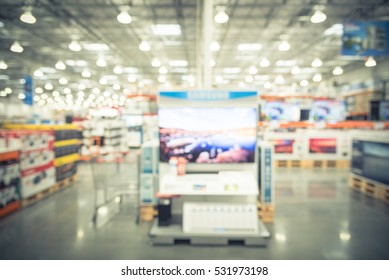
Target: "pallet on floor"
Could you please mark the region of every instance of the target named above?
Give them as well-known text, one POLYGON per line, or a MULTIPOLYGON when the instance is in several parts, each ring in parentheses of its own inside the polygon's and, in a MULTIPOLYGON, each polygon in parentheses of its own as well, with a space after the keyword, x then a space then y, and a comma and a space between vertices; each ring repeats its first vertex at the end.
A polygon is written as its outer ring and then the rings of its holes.
POLYGON ((373 198, 375 198, 383 201, 387 203, 389 203, 389 186, 371 181, 360 176, 354 174, 350 174, 348 182, 350 187, 351 188, 373 198))
POLYGON ((10 214, 13 212, 17 211, 20 207, 20 201, 18 200, 19 201, 14 201, 10 203, 4 207, 0 208, 0 218, 1 218, 10 214))
POLYGON ((142 205, 144 206, 140 206, 140 221, 145 222, 149 222, 154 220, 154 218, 158 215, 158 211, 156 210, 155 206, 151 205, 142 205))
POLYGON ((273 223, 274 221, 274 211, 275 209, 273 204, 266 204, 258 202, 257 203, 257 212, 260 219, 265 223, 273 223))
POLYGON ((301 165, 301 167, 306 168, 339 168, 337 169, 344 168, 349 168, 350 164, 350 161, 348 160, 302 160, 301 165))
POLYGON ((274 163, 274 167, 289 167, 287 168, 294 167, 301 167, 301 161, 299 160, 275 160, 274 163))
POLYGON ((56 192, 57 192, 62 189, 69 186, 73 183, 74 183, 76 179, 76 175, 74 175, 70 177, 56 183, 53 186, 39 192, 27 198, 24 198, 21 202, 22 207, 26 207, 43 199, 56 192))

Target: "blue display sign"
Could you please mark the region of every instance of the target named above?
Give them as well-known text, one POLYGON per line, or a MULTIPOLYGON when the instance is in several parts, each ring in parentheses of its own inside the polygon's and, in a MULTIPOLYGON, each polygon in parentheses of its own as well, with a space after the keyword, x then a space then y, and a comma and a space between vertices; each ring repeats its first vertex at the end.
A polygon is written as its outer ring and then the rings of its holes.
POLYGON ((217 101, 235 99, 253 97, 257 96, 257 91, 233 91, 211 90, 197 90, 193 91, 160 91, 160 97, 189 100, 198 101, 217 101))
POLYGON ((344 29, 342 39, 342 47, 341 54, 349 56, 376 56, 389 55, 389 21, 350 21, 344 23, 344 29))
POLYGON ((24 81, 25 79, 24 88, 24 92, 25 96, 24 103, 31 106, 33 105, 33 81, 32 77, 28 75, 24 75, 24 81))

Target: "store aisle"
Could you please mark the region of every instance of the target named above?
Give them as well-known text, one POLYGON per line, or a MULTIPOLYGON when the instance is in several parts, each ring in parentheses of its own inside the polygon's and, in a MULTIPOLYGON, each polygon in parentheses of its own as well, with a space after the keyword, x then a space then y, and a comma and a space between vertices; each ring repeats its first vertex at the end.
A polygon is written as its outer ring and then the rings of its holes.
POLYGON ((154 247, 149 244, 148 237, 149 223, 135 224, 135 212, 130 208, 125 209, 108 224, 99 230, 93 228, 91 222, 93 207, 93 190, 89 165, 80 165, 78 179, 75 185, 60 192, 32 206, 0 220, 0 259, 7 259, 389 259, 389 252, 385 244, 389 244, 389 206, 351 191, 347 186, 347 171, 332 169, 313 170, 301 169, 276 169, 276 215, 274 225, 268 226, 273 236, 266 248, 254 248, 240 246, 220 247, 196 247, 185 245, 154 247))

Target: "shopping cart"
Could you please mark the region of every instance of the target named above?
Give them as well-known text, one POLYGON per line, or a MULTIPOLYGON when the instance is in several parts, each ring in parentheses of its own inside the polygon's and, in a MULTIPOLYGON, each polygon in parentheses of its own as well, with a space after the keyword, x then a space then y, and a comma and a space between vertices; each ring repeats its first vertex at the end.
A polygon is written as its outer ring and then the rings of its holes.
POLYGON ((113 218, 115 215, 124 210, 134 214, 136 223, 139 223, 139 162, 140 160, 139 151, 130 150, 125 152, 117 152, 101 153, 92 157, 90 162, 93 179, 94 191, 94 209, 92 221, 95 227, 101 227, 113 218))

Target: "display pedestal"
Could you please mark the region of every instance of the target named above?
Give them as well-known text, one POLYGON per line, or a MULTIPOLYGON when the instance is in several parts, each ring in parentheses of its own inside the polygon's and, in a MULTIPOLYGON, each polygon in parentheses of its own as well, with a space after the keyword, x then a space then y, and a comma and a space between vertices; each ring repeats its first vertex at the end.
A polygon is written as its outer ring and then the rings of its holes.
POLYGON ((217 245, 221 246, 232 245, 257 246, 266 247, 270 234, 262 222, 258 220, 258 233, 240 233, 238 234, 218 232, 213 234, 187 233, 183 232, 182 225, 182 215, 173 215, 170 225, 166 227, 158 227, 158 221, 154 221, 154 222, 149 233, 150 238, 153 245, 174 245, 178 244, 197 245, 217 245))

